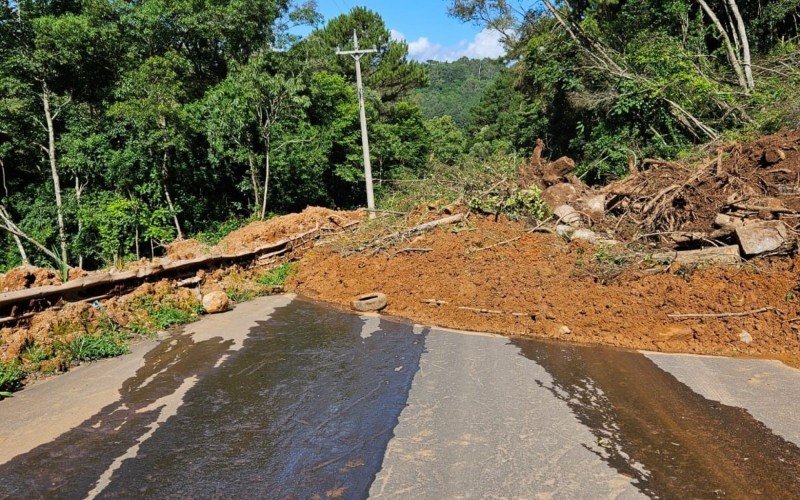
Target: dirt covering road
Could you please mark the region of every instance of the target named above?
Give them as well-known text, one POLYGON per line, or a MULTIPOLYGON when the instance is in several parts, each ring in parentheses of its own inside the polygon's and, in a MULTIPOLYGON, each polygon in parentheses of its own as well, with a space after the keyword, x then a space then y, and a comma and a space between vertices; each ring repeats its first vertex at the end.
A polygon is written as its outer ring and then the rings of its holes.
POLYGON ((528 233, 522 224, 472 216, 466 226, 457 231, 453 228, 439 228, 397 248, 416 247, 431 251, 396 253, 396 249, 372 255, 363 253, 343 255, 326 248, 317 248, 304 255, 298 274, 291 278, 288 287, 301 294, 347 307, 354 296, 379 290, 390 297, 386 312, 422 323, 467 330, 540 337, 658 351, 752 356, 778 358, 795 365, 800 361, 800 323, 791 321, 800 314, 796 293, 800 260, 781 258, 760 260, 738 267, 675 268, 658 274, 633 266, 604 283, 603 273, 614 261, 603 250, 581 242, 568 243, 553 235, 528 233), (669 318, 669 314, 724 314, 762 310, 745 316, 710 318, 669 318))

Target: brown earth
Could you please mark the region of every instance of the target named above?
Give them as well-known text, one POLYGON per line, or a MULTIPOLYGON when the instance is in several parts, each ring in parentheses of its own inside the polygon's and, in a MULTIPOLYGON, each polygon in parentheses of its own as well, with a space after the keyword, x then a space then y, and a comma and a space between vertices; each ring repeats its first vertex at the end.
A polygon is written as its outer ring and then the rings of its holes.
POLYGON ((186 260, 201 257, 209 253, 209 247, 194 239, 186 239, 171 243, 167 248, 167 258, 174 260, 186 260))
POLYGON ((24 266, 13 269, 6 273, 0 276, 0 293, 47 285, 56 285, 61 283, 61 277, 53 270, 40 268, 29 266, 24 266))
POLYGON ((305 255, 297 273, 286 286, 308 297, 348 307, 354 297, 367 292, 384 292, 390 300, 385 312, 423 323, 458 329, 540 337, 658 351, 774 357, 796 365, 800 360, 800 323, 790 322, 800 314, 798 275, 800 261, 787 258, 760 261, 735 268, 674 269, 656 274, 642 266, 630 266, 610 282, 605 282, 603 269, 612 265, 608 256, 587 244, 567 243, 553 235, 526 233, 522 224, 472 216, 473 231, 454 231, 450 228, 439 228, 401 246, 432 249, 429 253, 389 251, 375 255, 356 253, 345 256, 327 248, 316 248, 305 255), (670 319, 668 313, 728 313, 770 308, 768 312, 741 317, 691 319, 670 319), (504 314, 459 309, 458 306, 498 311, 504 314), (739 338, 744 331, 753 336, 749 345, 739 338), (438 306, 423 302, 431 300, 447 302, 438 306))
POLYGON ((253 250, 258 247, 267 244, 272 243, 291 235, 296 235, 317 228, 334 230, 349 223, 363 218, 364 212, 344 212, 318 207, 309 207, 302 212, 278 217, 265 221, 256 221, 229 234, 215 247, 214 252, 227 253, 253 250))

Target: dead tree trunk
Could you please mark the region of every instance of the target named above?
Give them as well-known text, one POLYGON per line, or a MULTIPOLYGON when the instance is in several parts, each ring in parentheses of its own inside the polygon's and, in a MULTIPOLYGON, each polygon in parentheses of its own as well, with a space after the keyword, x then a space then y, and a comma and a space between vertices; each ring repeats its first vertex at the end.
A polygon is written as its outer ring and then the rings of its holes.
POLYGON ((751 58, 749 42, 744 21, 735 0, 727 0, 727 4, 728 4, 735 20, 738 33, 741 43, 742 55, 745 77, 747 86, 750 90, 754 89, 755 85, 753 78, 751 63, 751 58))
POLYGON ((170 193, 167 182, 168 178, 168 151, 165 149, 162 159, 162 166, 161 170, 162 178, 162 183, 168 207, 172 215, 174 225, 175 225, 178 240, 183 240, 183 234, 179 220, 170 193))
MULTIPOLYGON (((55 261, 58 261, 58 256, 43 245, 22 231, 12 220, 6 208, 2 205, 0 205, 0 220, 2 223, 0 227, 11 234, 16 237, 14 241, 19 241, 20 238, 24 239, 29 242, 47 256, 55 261)), ((24 250, 20 241, 18 245, 21 255, 24 255, 23 261, 27 261, 27 255, 24 250)))
POLYGON ((270 134, 266 134, 265 139, 265 175, 263 191, 262 206, 260 215, 261 219, 265 219, 266 214, 270 174, 271 145, 270 134))
POLYGON ((749 92, 749 88, 746 81, 740 60, 728 34, 719 19, 710 7, 705 0, 697 0, 700 5, 717 29, 721 36, 724 44, 729 62, 737 76, 739 85, 744 88, 745 92, 749 92))
POLYGON ((248 152, 248 159, 251 178, 254 194, 254 204, 256 213, 261 205, 259 185, 257 178, 257 174, 254 160, 254 156, 252 152, 248 152))
POLYGON ((55 145, 54 115, 51 108, 51 96, 49 88, 46 83, 42 82, 42 101, 46 120, 46 124, 48 136, 48 143, 47 150, 51 171, 54 189, 57 212, 57 217, 61 255, 60 259, 64 266, 68 266, 67 239, 63 211, 63 206, 61 194, 60 178, 57 168, 55 145))

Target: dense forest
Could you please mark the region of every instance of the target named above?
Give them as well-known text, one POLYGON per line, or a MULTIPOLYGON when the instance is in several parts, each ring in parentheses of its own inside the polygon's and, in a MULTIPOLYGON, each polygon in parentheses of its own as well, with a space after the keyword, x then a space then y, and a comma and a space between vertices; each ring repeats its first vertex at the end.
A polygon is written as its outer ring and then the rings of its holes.
POLYGON ((449 115, 462 130, 470 125, 470 113, 478 104, 485 91, 495 80, 505 66, 502 61, 487 59, 469 59, 465 57, 452 62, 428 61, 425 65, 428 72, 428 85, 416 91, 413 96, 413 101, 418 103, 426 119, 440 118, 449 115))
POLYGON ((312 2, 299 4, 286 0, 27 0, 16 2, 0 2, 0 213, 0 269, 28 262, 47 266, 93 268, 152 255, 172 239, 198 235, 209 238, 246 220, 299 209, 311 204, 347 208, 363 205, 363 176, 353 60, 335 54, 336 47, 350 48, 355 29, 363 46, 379 49, 364 65, 367 111, 379 203, 400 182, 425 178, 445 167, 455 174, 478 163, 485 169, 529 154, 538 137, 547 142, 548 154, 574 157, 586 182, 600 182, 623 175, 645 156, 673 157, 712 140, 800 125, 798 28, 800 0, 599 0, 526 2, 521 10, 502 0, 451 0, 452 15, 503 32, 508 51, 506 60, 422 64, 409 60, 406 42, 394 41, 380 15, 362 7, 323 23, 312 2), (292 34, 300 24, 313 27, 303 40, 292 34))

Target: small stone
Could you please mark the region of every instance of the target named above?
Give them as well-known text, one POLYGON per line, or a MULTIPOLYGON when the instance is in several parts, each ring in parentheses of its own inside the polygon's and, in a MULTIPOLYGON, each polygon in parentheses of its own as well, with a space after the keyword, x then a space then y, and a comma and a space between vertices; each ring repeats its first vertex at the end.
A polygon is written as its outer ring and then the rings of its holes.
POLYGON ((205 295, 202 300, 202 304, 205 311, 210 314, 214 314, 224 312, 229 308, 230 302, 226 292, 214 291, 205 295))
POLYGON ((571 329, 567 326, 566 325, 562 325, 559 329, 559 333, 562 335, 568 335, 572 333, 571 329))
POLYGON ((740 334, 739 336, 741 341, 745 343, 745 344, 749 344, 752 343, 753 339, 750 333, 746 331, 743 330, 740 334))

